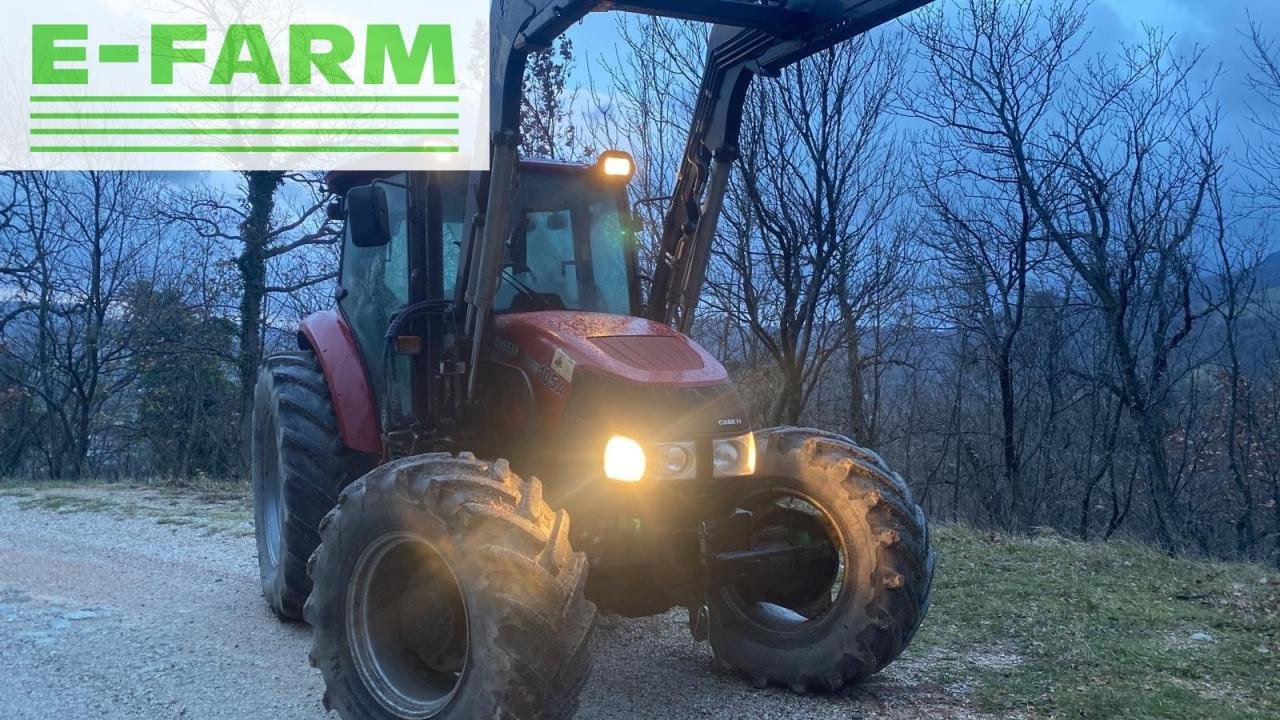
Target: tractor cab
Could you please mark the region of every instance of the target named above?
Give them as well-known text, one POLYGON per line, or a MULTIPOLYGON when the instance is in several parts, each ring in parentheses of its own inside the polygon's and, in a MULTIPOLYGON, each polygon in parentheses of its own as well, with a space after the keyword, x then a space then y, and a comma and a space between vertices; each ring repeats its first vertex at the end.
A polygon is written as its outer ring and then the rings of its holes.
MULTIPOLYGON (((330 209, 330 217, 345 222, 337 293, 338 310, 356 339, 385 434, 401 437, 430 423, 435 368, 446 359, 442 350, 450 330, 465 319, 462 309, 469 275, 464 247, 473 175, 453 172, 381 173, 335 171, 327 177, 329 188, 338 198, 330 209), (397 318, 398 335, 388 338, 388 329, 397 318), (415 362, 416 357, 431 358, 431 363, 415 362)), ((626 153, 608 152, 593 164, 523 159, 510 206, 509 235, 503 247, 502 271, 492 303, 497 323, 506 315, 547 312, 629 316, 641 311, 635 235, 626 188, 635 166, 626 153)))
MULTIPOLYGON (((504 279, 494 304, 499 312, 538 309, 554 309, 629 314, 637 309, 638 289, 635 276, 635 245, 626 190, 633 166, 630 156, 610 152, 595 165, 528 159, 520 162, 520 177, 509 222, 512 230, 505 247, 504 279), (544 266, 529 265, 530 258, 544 266)), ((423 243, 441 240, 441 296, 452 296, 458 285, 459 261, 467 215, 467 194, 471 176, 465 173, 427 172, 419 185, 428 195, 413 199, 409 173, 335 172, 327 178, 330 189, 339 199, 329 213, 333 219, 354 220, 344 227, 343 271, 364 272, 398 254, 403 265, 395 271, 401 302, 409 302, 411 274, 427 279, 433 269, 421 264, 410 268, 408 237, 411 207, 425 209, 423 243), (378 225, 368 212, 385 213, 385 225, 378 225), (349 192, 360 197, 354 205, 345 202, 349 192), (371 206, 367 197, 376 198, 371 206)), ((430 259, 432 248, 423 247, 422 262, 430 259)), ((395 306, 381 308, 388 319, 395 306)))

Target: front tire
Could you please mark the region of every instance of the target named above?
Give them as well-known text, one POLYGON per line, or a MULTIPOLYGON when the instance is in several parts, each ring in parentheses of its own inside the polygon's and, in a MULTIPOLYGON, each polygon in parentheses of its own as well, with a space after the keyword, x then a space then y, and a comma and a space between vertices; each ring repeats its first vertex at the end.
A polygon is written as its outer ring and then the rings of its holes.
POLYGON ((310 564, 314 588, 305 613, 313 628, 312 663, 321 670, 326 684, 325 705, 347 719, 403 720, 492 718, 561 720, 572 716, 589 671, 588 641, 596 609, 584 596, 587 567, 585 556, 570 549, 568 513, 553 513, 543 501, 538 480, 520 481, 505 461, 481 462, 468 455, 436 454, 407 458, 376 469, 347 488, 322 524, 323 541, 310 564))
POLYGON ((905 649, 927 613, 935 559, 929 544, 927 520, 902 478, 888 469, 878 456, 838 436, 800 428, 781 428, 758 433, 757 475, 738 506, 753 512, 753 549, 785 544, 807 548, 788 578, 764 583, 742 583, 712 591, 710 601, 710 642, 717 657, 758 684, 778 683, 799 692, 832 690, 874 674, 892 662, 905 649))

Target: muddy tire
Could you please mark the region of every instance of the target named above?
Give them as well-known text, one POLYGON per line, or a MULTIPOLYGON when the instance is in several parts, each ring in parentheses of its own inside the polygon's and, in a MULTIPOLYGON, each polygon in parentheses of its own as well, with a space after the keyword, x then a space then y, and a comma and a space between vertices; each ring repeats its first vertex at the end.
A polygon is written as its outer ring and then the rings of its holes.
POLYGON ((372 458, 343 448, 325 377, 311 352, 300 352, 272 356, 265 360, 256 385, 250 438, 250 468, 254 499, 254 514, 262 590, 270 608, 282 619, 301 622, 303 606, 311 588, 305 565, 319 543, 319 522, 335 504, 339 492, 352 479, 375 464, 372 458))
POLYGON ((779 542, 810 543, 815 557, 788 579, 765 586, 742 583, 711 592, 709 636, 716 656, 760 686, 774 682, 798 692, 832 690, 874 674, 894 660, 905 649, 927 613, 935 559, 929 544, 927 520, 902 478, 888 469, 878 456, 841 437, 807 429, 781 428, 758 433, 757 475, 739 505, 753 512, 753 548, 779 542))
POLYGON ((348 487, 322 525, 323 541, 310 563, 314 589, 305 611, 313 630, 312 663, 321 670, 326 684, 325 705, 347 719, 493 718, 558 720, 573 716, 590 667, 588 642, 596 609, 584 596, 587 568, 585 556, 570 549, 568 513, 551 511, 543 501, 540 482, 516 477, 505 461, 479 462, 467 453, 457 457, 436 454, 403 459, 374 470, 348 487))

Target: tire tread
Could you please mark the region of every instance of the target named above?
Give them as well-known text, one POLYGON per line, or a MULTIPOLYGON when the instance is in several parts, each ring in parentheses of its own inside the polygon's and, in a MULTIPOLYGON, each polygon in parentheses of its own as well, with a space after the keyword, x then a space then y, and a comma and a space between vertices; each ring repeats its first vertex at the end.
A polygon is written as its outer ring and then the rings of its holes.
POLYGON ((406 506, 404 512, 415 512, 448 535, 448 541, 481 567, 471 592, 501 595, 499 625, 504 629, 492 640, 501 655, 519 660, 509 666, 513 682, 500 686, 521 688, 503 697, 503 710, 513 718, 568 720, 577 711, 578 697, 590 671, 589 643, 596 607, 584 597, 587 559, 567 546, 568 514, 553 514, 542 501, 537 479, 522 481, 501 461, 487 463, 466 455, 432 454, 402 459, 377 468, 344 490, 340 501, 321 522, 322 541, 309 563, 316 589, 306 607, 307 618, 315 628, 312 654, 324 675, 332 704, 346 717, 361 717, 373 711, 353 688, 354 679, 342 675, 345 632, 325 626, 343 600, 346 582, 341 571, 340 554, 355 551, 345 539, 361 531, 366 508, 375 502, 406 506), (531 505, 537 509, 532 520, 520 509, 531 505))

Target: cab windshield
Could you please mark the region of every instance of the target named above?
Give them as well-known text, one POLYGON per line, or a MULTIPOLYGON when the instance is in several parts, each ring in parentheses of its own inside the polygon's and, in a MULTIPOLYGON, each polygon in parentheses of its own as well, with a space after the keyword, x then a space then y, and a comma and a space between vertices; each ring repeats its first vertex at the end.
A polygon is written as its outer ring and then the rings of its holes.
MULTIPOLYGON (((521 172, 519 189, 512 203, 511 232, 505 247, 504 266, 495 299, 495 311, 575 310, 623 315, 632 313, 633 241, 624 224, 625 193, 620 187, 600 184, 589 172, 574 168, 525 168, 521 172)), ((445 229, 446 263, 455 264, 462 233, 462 217, 448 218, 445 229)), ((445 207, 461 207, 446 200, 445 207)))

